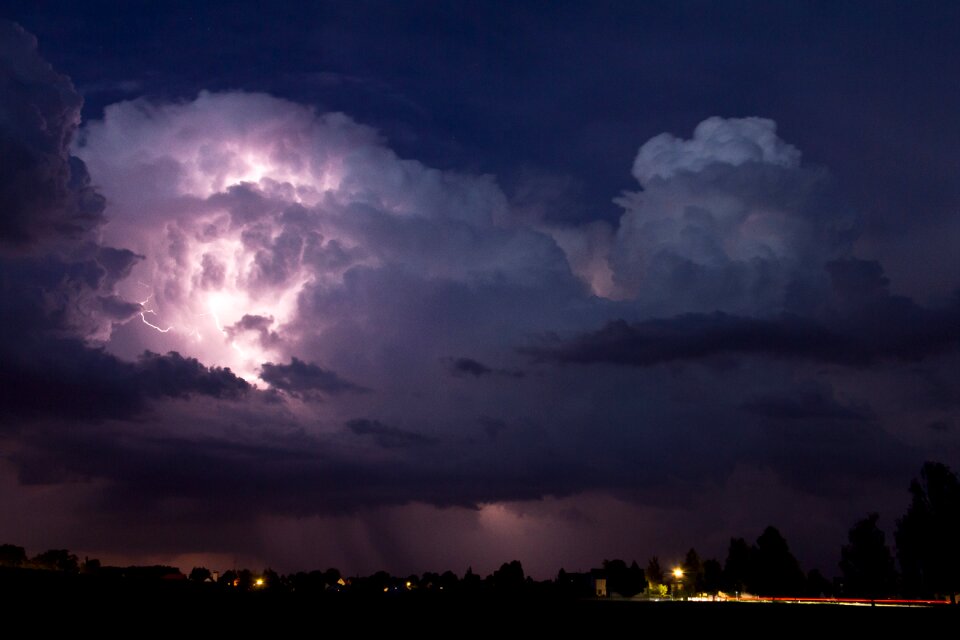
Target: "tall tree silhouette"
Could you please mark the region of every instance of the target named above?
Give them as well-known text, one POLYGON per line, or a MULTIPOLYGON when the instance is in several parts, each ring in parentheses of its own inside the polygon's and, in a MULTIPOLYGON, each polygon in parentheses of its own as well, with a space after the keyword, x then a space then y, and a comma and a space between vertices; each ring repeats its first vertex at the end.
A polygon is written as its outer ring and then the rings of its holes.
POLYGON ((876 513, 872 513, 858 522, 850 530, 848 536, 849 543, 841 547, 841 559, 839 564, 844 580, 844 595, 856 597, 874 598, 887 597, 893 594, 896 586, 896 575, 893 558, 885 540, 885 533, 876 525, 880 515, 876 513))
POLYGON ((685 590, 690 593, 697 594, 705 591, 705 584, 704 565, 699 555, 693 547, 687 553, 682 566, 684 573, 683 579, 685 590))
POLYGON ((712 558, 703 561, 703 590, 710 594, 715 594, 723 588, 723 569, 718 560, 712 558))
POLYGON ((664 584, 664 574, 659 560, 657 556, 654 556, 649 559, 646 570, 646 579, 651 584, 664 584))
POLYGON ((752 583, 753 576, 752 563, 752 554, 750 546, 744 538, 731 538, 723 571, 723 579, 724 589, 734 594, 740 594, 748 590, 748 586, 752 583))
POLYGON ((960 481, 947 465, 928 461, 922 467, 919 479, 914 479, 910 486, 911 502, 905 515, 897 521, 895 539, 905 592, 910 595, 919 596, 949 595, 953 600, 960 589, 960 502, 960 481))
POLYGON ((758 539, 752 554, 754 575, 750 590, 758 594, 773 596, 786 596, 799 595, 803 592, 805 577, 796 559, 792 554, 785 539, 775 527, 769 525, 758 539))

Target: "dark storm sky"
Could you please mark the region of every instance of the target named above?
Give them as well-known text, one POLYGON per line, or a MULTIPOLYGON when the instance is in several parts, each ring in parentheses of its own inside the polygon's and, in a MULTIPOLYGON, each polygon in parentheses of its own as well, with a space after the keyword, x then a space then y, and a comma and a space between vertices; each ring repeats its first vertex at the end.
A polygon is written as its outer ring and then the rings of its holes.
POLYGON ((0 536, 35 551, 63 545, 110 558, 265 563, 288 569, 335 565, 349 571, 491 568, 516 557, 539 576, 612 558, 671 557, 696 544, 703 555, 723 555, 729 536, 756 537, 767 523, 778 524, 805 564, 832 573, 846 529, 869 510, 880 511, 888 532, 903 509, 908 481, 926 458, 960 466, 960 297, 960 125, 960 8, 955 3, 565 2, 120 3, 4 2, 3 42, 2 140, 5 214, 0 230, 3 288, 2 493, 6 512, 0 536))
POLYGON ((260 91, 349 115, 380 130, 397 152, 435 167, 491 172, 513 190, 526 173, 570 181, 576 206, 552 214, 578 220, 619 217, 610 195, 634 187, 627 170, 639 143, 663 131, 682 133, 709 116, 759 115, 776 120, 782 137, 803 150, 806 161, 830 167, 876 234, 897 234, 938 222, 957 203, 958 134, 953 121, 960 104, 960 89, 954 81, 960 47, 954 33, 960 9, 950 2, 802 3, 589 3, 573 2, 477 3, 395 2, 298 3, 99 3, 43 2, 10 11, 7 16, 30 26, 49 62, 71 77, 85 98, 84 118, 98 118, 107 103, 144 95, 167 100, 191 98, 202 89, 260 91))

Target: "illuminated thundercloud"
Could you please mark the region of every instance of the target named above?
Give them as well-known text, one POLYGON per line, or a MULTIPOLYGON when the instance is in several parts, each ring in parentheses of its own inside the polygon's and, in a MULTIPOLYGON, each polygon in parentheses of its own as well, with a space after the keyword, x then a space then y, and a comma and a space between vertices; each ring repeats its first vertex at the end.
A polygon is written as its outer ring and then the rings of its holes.
MULTIPOLYGON (((321 294, 342 289, 346 272, 361 266, 375 269, 398 259, 397 252, 412 251, 390 227, 425 220, 440 233, 468 228, 491 230, 507 209, 506 199, 492 179, 445 173, 399 157, 385 147, 376 132, 339 114, 319 115, 310 109, 261 94, 202 94, 193 102, 171 105, 122 104, 109 107, 102 122, 88 123, 78 155, 85 159, 110 201, 110 221, 104 230, 105 237, 144 256, 130 275, 145 284, 150 294, 140 304, 142 347, 158 351, 177 351, 213 366, 227 367, 252 382, 263 363, 290 361, 305 342, 338 321, 339 309, 326 310, 311 303, 321 294), (306 300, 311 306, 308 314, 299 308, 306 300)), ((529 262, 535 254, 518 243, 496 243, 492 239, 478 249, 469 241, 463 249, 476 252, 481 268, 529 262)), ((471 277, 477 267, 466 260, 450 261, 447 255, 412 249, 425 277, 471 277)))

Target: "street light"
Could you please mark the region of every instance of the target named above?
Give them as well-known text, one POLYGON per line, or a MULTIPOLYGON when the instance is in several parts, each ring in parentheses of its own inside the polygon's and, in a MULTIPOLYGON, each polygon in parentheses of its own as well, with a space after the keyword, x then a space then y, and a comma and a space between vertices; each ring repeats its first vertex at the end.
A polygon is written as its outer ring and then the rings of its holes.
POLYGON ((672 570, 672 575, 674 579, 674 586, 675 596, 680 593, 681 589, 682 580, 684 576, 684 572, 682 568, 678 566, 672 570))

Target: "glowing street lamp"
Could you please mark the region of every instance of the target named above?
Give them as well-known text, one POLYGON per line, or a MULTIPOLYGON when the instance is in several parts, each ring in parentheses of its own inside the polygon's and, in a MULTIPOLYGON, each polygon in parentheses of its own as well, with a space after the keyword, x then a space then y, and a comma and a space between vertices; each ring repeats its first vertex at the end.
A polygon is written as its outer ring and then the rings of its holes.
POLYGON ((674 591, 676 597, 681 591, 681 586, 684 575, 684 570, 680 567, 675 567, 672 571, 672 575, 674 579, 674 591))

